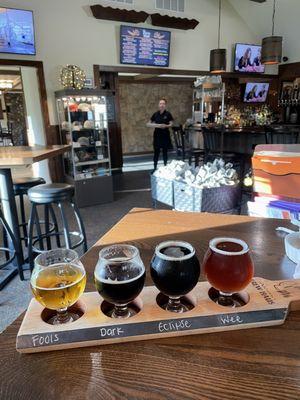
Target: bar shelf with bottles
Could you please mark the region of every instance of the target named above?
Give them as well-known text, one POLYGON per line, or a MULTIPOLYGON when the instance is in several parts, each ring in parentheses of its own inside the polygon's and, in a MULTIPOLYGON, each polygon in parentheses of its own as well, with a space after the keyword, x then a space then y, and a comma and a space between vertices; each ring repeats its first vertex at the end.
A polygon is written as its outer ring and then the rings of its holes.
POLYGON ((111 166, 108 125, 107 98, 105 91, 100 91, 95 89, 71 90, 58 91, 55 93, 56 99, 59 125, 62 142, 71 145, 71 150, 65 154, 64 159, 65 176, 67 181, 75 185, 76 196, 78 203, 82 206, 96 204, 112 200, 112 189, 111 166), (87 198, 87 189, 95 194, 94 199, 87 198), (99 189, 102 187, 103 199, 99 198, 99 189), (108 190, 109 196, 107 197, 104 192, 108 190), (106 178, 101 181, 98 178, 106 178))
POLYGON ((279 106, 282 107, 283 111, 282 115, 284 123, 289 124, 300 124, 300 78, 296 78, 294 81, 288 82, 282 82, 281 93, 279 99, 279 106))
POLYGON ((197 78, 194 84, 193 97, 193 107, 192 112, 193 118, 193 122, 202 124, 205 122, 211 122, 222 123, 224 114, 224 101, 225 85, 222 81, 221 76, 207 76, 197 78))

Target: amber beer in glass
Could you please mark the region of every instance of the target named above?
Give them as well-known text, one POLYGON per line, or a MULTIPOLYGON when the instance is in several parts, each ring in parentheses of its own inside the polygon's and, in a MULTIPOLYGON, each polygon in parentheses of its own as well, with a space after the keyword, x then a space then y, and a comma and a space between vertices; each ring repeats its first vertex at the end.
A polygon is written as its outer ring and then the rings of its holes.
POLYGON ((242 291, 252 280, 254 272, 254 266, 249 251, 248 245, 242 239, 220 237, 212 239, 209 244, 209 247, 204 258, 204 271, 208 281, 212 286, 220 292, 218 303, 225 306, 229 306, 233 307, 237 305, 232 297, 233 294, 242 291))
POLYGON ((45 307, 52 310, 56 310, 58 313, 47 322, 55 325, 74 321, 79 318, 77 314, 68 312, 69 307, 75 304, 84 291, 86 283, 86 274, 83 265, 79 260, 76 251, 65 249, 57 249, 45 253, 38 256, 35 261, 35 266, 31 278, 31 289, 36 300, 45 307))

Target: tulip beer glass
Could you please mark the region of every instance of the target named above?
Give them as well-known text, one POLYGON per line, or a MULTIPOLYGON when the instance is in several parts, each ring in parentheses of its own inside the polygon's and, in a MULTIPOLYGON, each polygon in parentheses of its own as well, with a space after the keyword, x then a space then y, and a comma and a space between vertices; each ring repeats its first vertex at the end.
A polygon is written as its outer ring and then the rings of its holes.
POLYGON ((161 243, 157 246, 152 260, 150 269, 153 282, 160 291, 162 293, 168 297, 168 301, 164 308, 168 311, 181 313, 189 310, 182 302, 181 297, 189 293, 196 285, 198 281, 200 273, 200 265, 192 245, 186 242, 176 241, 167 241, 161 243))
POLYGON ((99 260, 96 266, 94 274, 95 284, 97 291, 108 303, 115 305, 109 315, 113 318, 128 318, 132 316, 136 313, 134 309, 128 306, 140 293, 144 287, 145 277, 145 268, 137 248, 133 246, 124 244, 119 244, 103 248, 99 254, 99 260))
POLYGON ((31 288, 35 299, 45 307, 52 310, 56 310, 57 314, 48 320, 47 322, 54 325, 74 321, 80 317, 74 312, 68 312, 68 308, 75 303, 84 291, 86 283, 86 274, 83 266, 79 259, 77 254, 74 250, 64 249, 57 249, 45 252, 36 257, 34 267, 31 278, 31 288))
POLYGON ((254 272, 254 266, 249 251, 248 245, 242 240, 234 238, 221 238, 213 238, 209 244, 209 248, 206 253, 204 259, 204 271, 208 281, 213 287, 219 291, 220 295, 217 301, 220 305, 232 307, 239 306, 238 302, 231 296, 235 293, 242 291, 252 280, 254 272))

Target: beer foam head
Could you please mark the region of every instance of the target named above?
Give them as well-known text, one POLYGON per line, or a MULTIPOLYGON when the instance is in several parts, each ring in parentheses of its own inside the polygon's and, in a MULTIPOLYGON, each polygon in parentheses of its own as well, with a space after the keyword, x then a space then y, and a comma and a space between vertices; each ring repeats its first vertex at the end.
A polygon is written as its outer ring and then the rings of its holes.
POLYGON ((130 261, 128 260, 133 260, 134 258, 139 257, 139 253, 138 249, 134 246, 126 244, 114 244, 116 245, 112 245, 102 248, 99 253, 99 259, 103 258, 107 261, 116 262, 120 259, 130 261))
POLYGON ((160 258, 167 261, 183 261, 191 258, 195 255, 195 251, 192 245, 186 242, 182 241, 167 241, 160 243, 155 249, 155 255, 160 258), (189 252, 188 254, 184 254, 181 248, 187 249, 189 252), (163 251, 164 249, 168 250, 164 252, 163 251))
POLYGON ((94 275, 95 279, 103 283, 116 284, 124 284, 132 282, 140 278, 145 272, 145 268, 143 264, 128 262, 119 259, 114 261, 115 263, 113 267, 116 268, 124 268, 124 264, 128 264, 128 273, 135 271, 139 272, 134 276, 126 280, 126 271, 118 277, 115 273, 115 279, 112 278, 114 272, 109 270, 110 266, 103 264, 101 266, 101 262, 99 262, 95 270, 94 275), (109 276, 111 273, 111 277, 109 276), (117 264, 120 263, 120 265, 117 264))
POLYGON ((242 255, 248 252, 249 248, 246 242, 242 240, 237 238, 223 237, 218 237, 213 239, 209 242, 209 246, 211 250, 217 253, 227 256, 237 256, 242 255), (227 243, 225 242, 234 243, 240 245, 242 249, 238 251, 229 251, 223 250, 217 247, 220 243, 227 243))

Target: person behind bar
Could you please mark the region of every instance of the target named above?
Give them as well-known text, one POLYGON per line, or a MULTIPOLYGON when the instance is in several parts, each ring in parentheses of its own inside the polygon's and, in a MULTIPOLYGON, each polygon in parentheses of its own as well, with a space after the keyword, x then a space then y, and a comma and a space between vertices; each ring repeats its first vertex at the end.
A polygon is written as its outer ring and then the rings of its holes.
POLYGON ((168 159, 168 149, 172 147, 169 129, 173 124, 173 117, 171 113, 166 110, 166 106, 167 102, 165 98, 161 98, 159 101, 159 110, 153 114, 150 120, 147 124, 147 127, 155 128, 153 137, 154 157, 154 172, 157 168, 158 161, 159 159, 160 151, 162 148, 164 165, 167 165, 168 159))
POLYGON ((248 47, 245 52, 244 54, 240 59, 238 65, 238 69, 241 70, 245 69, 250 66, 252 66, 251 61, 251 49, 252 48, 248 47))

